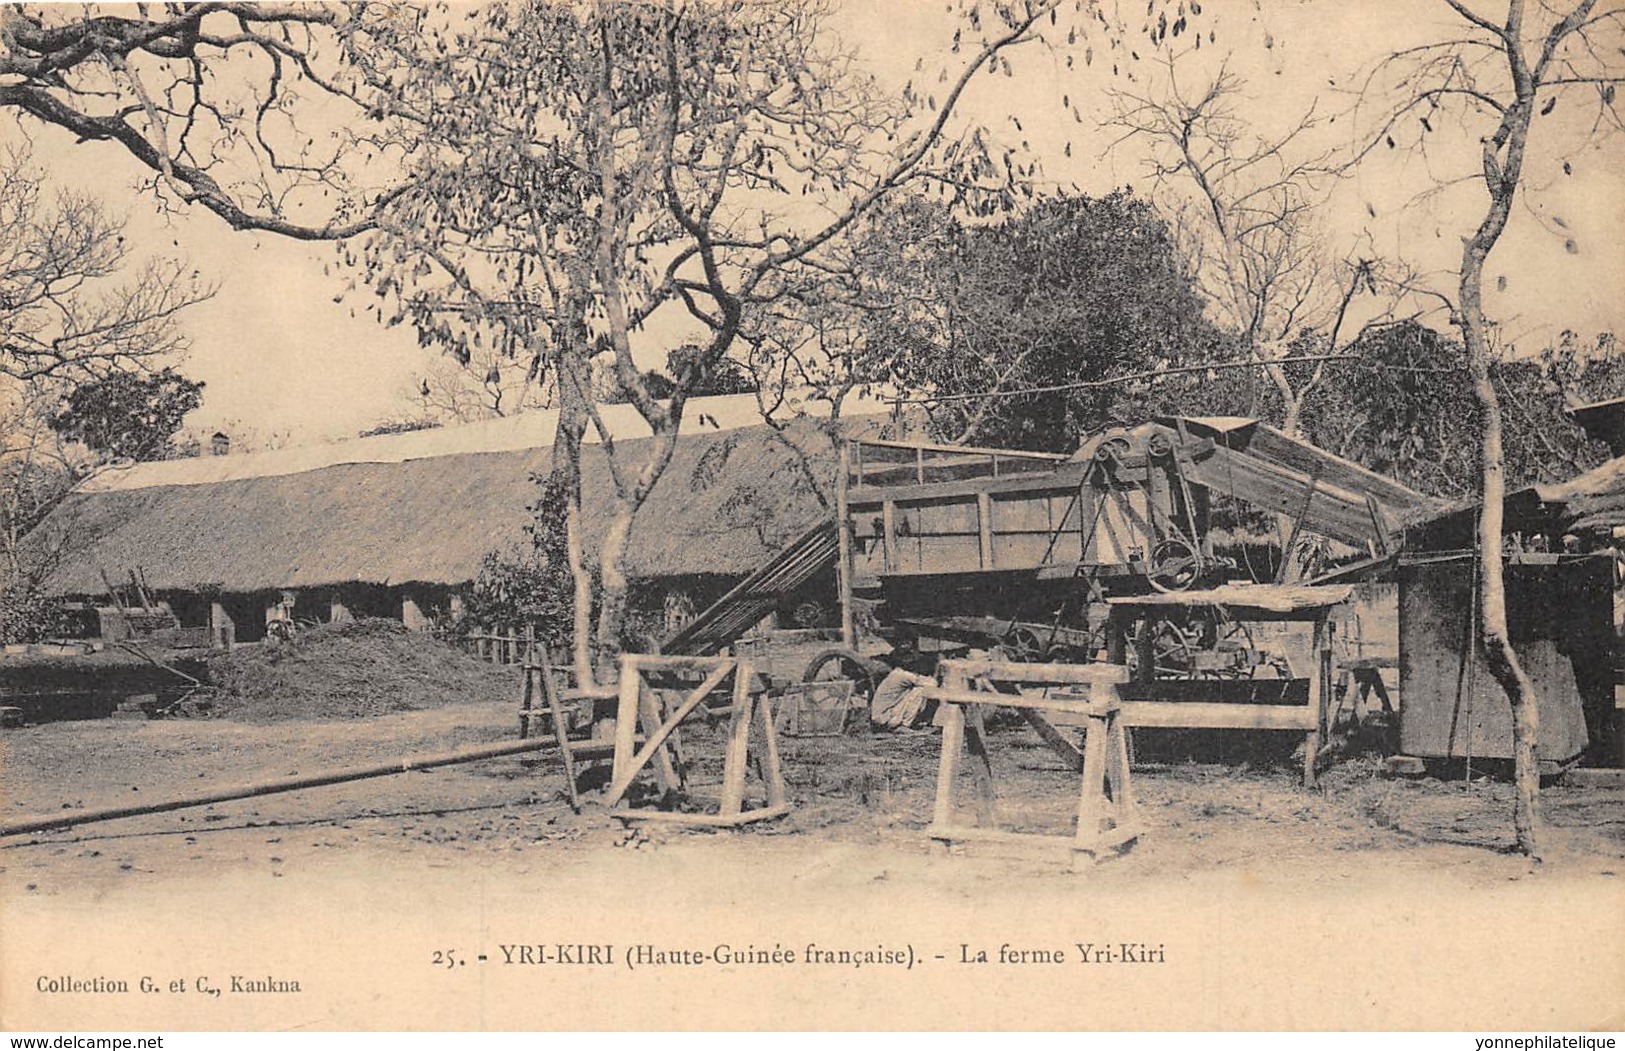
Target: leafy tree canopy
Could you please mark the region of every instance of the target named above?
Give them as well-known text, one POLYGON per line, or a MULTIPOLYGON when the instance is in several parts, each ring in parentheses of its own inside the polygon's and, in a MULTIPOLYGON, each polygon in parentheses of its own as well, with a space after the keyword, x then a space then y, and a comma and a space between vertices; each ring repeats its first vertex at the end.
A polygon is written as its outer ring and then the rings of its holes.
POLYGON ((930 392, 933 427, 944 437, 983 444, 1042 449, 1070 448, 1080 434, 1136 407, 1113 377, 1211 358, 1225 341, 1207 321, 1167 227, 1150 203, 1122 189, 1102 197, 1074 196, 1049 198, 1004 221, 986 225, 967 224, 916 200, 868 227, 874 282, 891 308, 868 314, 864 365, 875 379, 886 378, 905 390, 930 392))
POLYGON ((171 440, 182 425, 185 415, 200 406, 204 384, 190 380, 169 367, 150 375, 121 372, 74 387, 67 395, 63 409, 51 419, 51 428, 67 439, 78 441, 107 458, 141 461, 161 459, 171 450, 171 440))

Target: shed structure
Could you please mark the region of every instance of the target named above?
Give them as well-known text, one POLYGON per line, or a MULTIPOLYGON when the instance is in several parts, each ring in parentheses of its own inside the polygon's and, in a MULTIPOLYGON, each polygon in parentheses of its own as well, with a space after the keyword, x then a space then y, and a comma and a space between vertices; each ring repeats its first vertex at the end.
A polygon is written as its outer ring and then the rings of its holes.
MULTIPOLYGON (((28 537, 28 552, 53 566, 44 581, 50 595, 98 601, 108 594, 104 578, 139 569, 152 593, 170 605, 184 625, 209 625, 216 637, 247 641, 263 637, 268 619, 284 616, 325 621, 363 615, 393 617, 421 630, 434 610, 454 609, 488 553, 522 546, 538 494, 536 479, 551 470, 554 414, 537 414, 464 426, 358 439, 319 447, 144 464, 104 471, 82 485, 28 537)), ((646 610, 680 594, 685 608, 701 608, 823 516, 838 458, 832 433, 852 433, 881 424, 871 403, 836 428, 816 419, 794 419, 775 428, 762 425, 754 394, 691 400, 685 414, 685 433, 664 476, 634 526, 627 558, 646 610)), ((582 462, 585 525, 589 535, 602 535, 614 513, 608 460, 590 428, 582 462)), ((650 441, 647 428, 629 406, 603 406, 620 455, 637 458, 650 441)))
MULTIPOLYGON (((1625 594, 1621 552, 1625 539, 1625 457, 1615 457, 1566 481, 1529 486, 1508 494, 1504 501, 1508 619, 1513 645, 1540 696, 1540 754, 1543 761, 1562 764, 1581 758, 1619 765, 1625 752, 1625 594)), ((1476 503, 1462 503, 1419 528, 1420 542, 1400 567, 1401 682, 1404 699, 1401 744, 1404 751, 1424 757, 1505 759, 1511 756, 1510 703, 1489 672, 1476 641, 1475 556, 1476 503)), ((1582 407, 1573 414, 1592 437, 1613 443, 1625 435, 1625 400, 1582 407)))

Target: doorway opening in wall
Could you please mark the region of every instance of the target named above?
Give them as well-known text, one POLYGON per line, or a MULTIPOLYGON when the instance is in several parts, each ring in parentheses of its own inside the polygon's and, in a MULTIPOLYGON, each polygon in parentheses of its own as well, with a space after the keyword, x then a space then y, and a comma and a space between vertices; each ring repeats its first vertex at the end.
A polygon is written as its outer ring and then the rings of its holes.
POLYGON ((235 642, 242 643, 262 642, 266 636, 267 610, 280 599, 280 592, 256 592, 223 594, 218 600, 233 625, 235 642))
POLYGON ((332 618, 334 593, 328 589, 307 589, 296 592, 291 616, 295 624, 301 625, 329 623, 332 618))

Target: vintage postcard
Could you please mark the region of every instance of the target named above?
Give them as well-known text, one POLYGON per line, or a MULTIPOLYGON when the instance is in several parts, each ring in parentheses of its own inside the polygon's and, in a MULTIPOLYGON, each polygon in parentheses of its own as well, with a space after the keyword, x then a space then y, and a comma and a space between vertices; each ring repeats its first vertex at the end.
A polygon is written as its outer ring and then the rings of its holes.
POLYGON ((1556 1033, 1625 1029, 1625 316, 1623 312, 1625 10, 1617 0, 1251 0, 936 0, 519 0, 433 6, 413 3, 0 4, 0 372, 7 426, 0 466, 0 1027, 11 1032, 705 1030, 1433 1030, 1556 1033))

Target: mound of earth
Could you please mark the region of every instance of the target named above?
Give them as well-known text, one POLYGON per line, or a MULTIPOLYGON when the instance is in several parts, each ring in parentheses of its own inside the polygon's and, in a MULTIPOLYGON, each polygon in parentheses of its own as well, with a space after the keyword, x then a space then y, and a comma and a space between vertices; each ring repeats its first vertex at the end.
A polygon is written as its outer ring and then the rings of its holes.
POLYGON ((358 719, 456 704, 513 698, 517 709, 521 670, 477 660, 448 643, 422 633, 409 632, 398 622, 385 619, 364 619, 307 628, 287 641, 273 641, 212 656, 208 663, 209 678, 215 690, 213 713, 223 718, 255 722, 308 719, 358 719))

